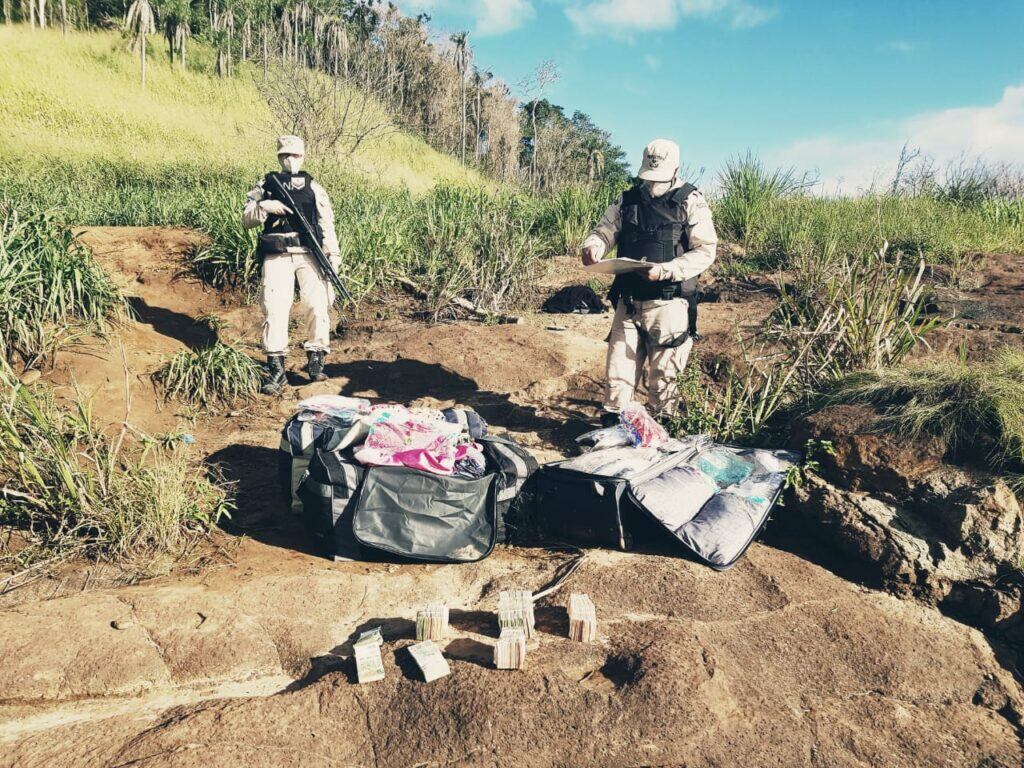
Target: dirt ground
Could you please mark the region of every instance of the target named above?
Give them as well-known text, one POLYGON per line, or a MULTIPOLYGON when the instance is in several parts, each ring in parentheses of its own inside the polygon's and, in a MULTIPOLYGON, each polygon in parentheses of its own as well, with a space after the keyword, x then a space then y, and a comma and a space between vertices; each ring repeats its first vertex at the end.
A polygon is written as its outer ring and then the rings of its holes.
MULTIPOLYGON (((89 229, 83 237, 132 301, 137 317, 108 339, 64 351, 47 377, 64 397, 90 396, 96 412, 115 422, 124 418, 130 391, 129 421, 150 433, 180 428, 196 436, 195 450, 236 484, 239 510, 211 540, 161 578, 121 585, 114 569, 80 562, 0 596, 0 766, 557 766, 1018 766, 1024 763, 1024 691, 1011 673, 1020 663, 1014 652, 934 610, 856 586, 817 562, 811 546, 766 537, 731 571, 720 573, 668 553, 589 552, 567 588, 542 600, 525 672, 498 672, 491 665, 497 593, 504 588, 541 589, 573 555, 558 549, 501 548, 481 563, 455 566, 330 562, 314 555, 298 521, 288 513, 277 486, 278 431, 301 397, 319 391, 476 408, 499 434, 507 432, 545 461, 564 455, 595 417, 609 316, 526 315, 520 325, 426 324, 365 310, 337 343, 323 385, 302 384, 300 353, 289 358, 294 386, 281 399, 261 399, 227 414, 203 415, 160 401, 148 377, 169 354, 210 341, 206 315, 226 323, 225 335, 256 350, 260 310, 206 289, 181 274, 181 257, 198 239, 186 229, 89 229), (444 643, 452 676, 423 684, 408 653, 416 607, 445 599, 452 609, 452 636, 444 643), (383 625, 386 680, 365 686, 355 685, 351 643, 361 630, 383 625), (566 639, 568 589, 587 592, 598 605, 600 640, 588 645, 566 639)), ((709 354, 735 349, 735 334, 752 332, 772 304, 763 284, 718 283, 702 312, 703 349, 709 354)), ((1018 258, 995 257, 976 290, 945 293, 941 301, 961 310, 996 295, 1018 314, 1024 279, 1018 258)), ((1019 326, 991 315, 945 333, 937 347, 954 350, 965 337, 975 354, 1021 338, 1019 326)), ((568 259, 551 263, 546 288, 580 280, 579 271, 568 259)))

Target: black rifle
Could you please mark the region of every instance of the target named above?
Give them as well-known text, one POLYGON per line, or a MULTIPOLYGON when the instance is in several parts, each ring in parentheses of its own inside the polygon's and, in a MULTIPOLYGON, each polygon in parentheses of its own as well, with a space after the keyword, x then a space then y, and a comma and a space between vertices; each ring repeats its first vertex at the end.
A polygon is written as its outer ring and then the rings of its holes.
POLYGON ((334 288, 338 299, 345 301, 352 301, 352 297, 345 287, 323 250, 310 224, 295 203, 288 190, 275 173, 270 173, 267 178, 282 202, 290 208, 291 212, 288 217, 296 229, 300 239, 312 254, 322 274, 331 284, 334 288))

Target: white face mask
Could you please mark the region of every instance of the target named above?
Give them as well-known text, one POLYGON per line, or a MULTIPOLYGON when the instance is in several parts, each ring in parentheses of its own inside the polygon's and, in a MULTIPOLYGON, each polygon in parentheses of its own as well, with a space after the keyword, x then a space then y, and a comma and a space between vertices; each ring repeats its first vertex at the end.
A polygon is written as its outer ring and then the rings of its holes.
POLYGON ((283 172, 291 174, 295 174, 301 172, 304 157, 293 155, 279 155, 279 162, 283 172))
POLYGON ((650 192, 653 197, 659 197, 670 191, 674 186, 676 182, 676 178, 674 174, 672 180, 664 182, 645 182, 647 185, 650 192))

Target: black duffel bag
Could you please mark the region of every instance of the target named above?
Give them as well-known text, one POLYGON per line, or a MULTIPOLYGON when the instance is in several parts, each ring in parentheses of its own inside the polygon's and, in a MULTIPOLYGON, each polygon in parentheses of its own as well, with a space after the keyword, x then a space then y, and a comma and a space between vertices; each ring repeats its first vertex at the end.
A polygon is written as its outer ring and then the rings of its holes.
POLYGON ((405 467, 364 467, 353 459, 350 451, 317 450, 298 489, 306 525, 323 555, 340 559, 362 559, 380 553, 422 561, 452 563, 478 561, 488 556, 497 543, 506 543, 511 531, 505 522, 520 491, 537 468, 537 462, 521 446, 506 438, 484 437, 478 440, 487 459, 487 473, 479 479, 439 475, 405 467))

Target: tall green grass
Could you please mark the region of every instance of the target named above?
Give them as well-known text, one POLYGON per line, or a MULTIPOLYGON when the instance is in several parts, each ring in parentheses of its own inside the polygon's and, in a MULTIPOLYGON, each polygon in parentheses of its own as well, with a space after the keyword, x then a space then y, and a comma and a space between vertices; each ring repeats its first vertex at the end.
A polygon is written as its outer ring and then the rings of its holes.
POLYGON ((909 439, 936 437, 942 440, 954 454, 985 459, 995 471, 1019 475, 1024 472, 1024 351, 1003 347, 990 362, 967 364, 966 360, 936 362, 902 368, 886 368, 875 371, 857 372, 839 380, 821 396, 817 404, 864 403, 874 405, 882 414, 880 426, 909 439))
POLYGON ((161 444, 126 425, 114 435, 99 428, 93 420, 88 401, 81 397, 71 411, 57 406, 45 388, 20 385, 10 368, 0 360, 0 475, 4 480, 0 495, 0 524, 22 529, 28 537, 28 546, 15 552, 0 552, 0 565, 20 570, 39 561, 44 564, 81 554, 116 561, 146 573, 153 569, 155 555, 174 555, 231 509, 224 489, 211 481, 206 470, 190 458, 182 446, 161 444))
POLYGON ((789 171, 769 169, 752 154, 728 162, 719 179, 720 187, 713 206, 720 234, 744 245, 746 269, 802 269, 810 263, 853 255, 888 242, 893 250, 924 258, 929 263, 947 263, 956 267, 971 252, 1002 251, 1024 251, 1024 199, 1009 196, 992 197, 966 204, 941 189, 932 194, 869 194, 855 198, 826 197, 807 194, 807 179, 789 171))
POLYGON ((219 405, 231 405, 237 401, 252 398, 258 393, 261 379, 261 367, 246 354, 232 345, 217 342, 210 346, 196 350, 183 350, 168 361, 154 374, 154 379, 164 392, 165 397, 201 407, 211 407, 219 405))
POLYGON ((87 249, 78 242, 71 230, 60 218, 48 213, 23 215, 9 203, 0 200, 0 298, 0 358, 9 362, 18 357, 23 364, 30 366, 50 355, 57 345, 68 340, 83 327, 94 332, 101 332, 127 309, 124 299, 95 263, 87 249))
POLYGON ((714 382, 707 382, 693 365, 679 377, 678 383, 685 406, 673 427, 684 434, 709 433, 726 441, 748 441, 780 428, 780 418, 794 406, 809 399, 836 380, 857 370, 875 370, 898 364, 939 321, 923 314, 927 296, 922 281, 923 264, 891 256, 885 248, 856 257, 842 256, 799 274, 793 287, 780 282, 781 299, 752 348, 745 348, 742 366, 723 363, 714 369, 714 382))
POLYGON ((766 218, 778 202, 807 188, 807 177, 799 177, 794 170, 768 169, 752 152, 745 155, 728 160, 719 175, 719 185, 723 192, 719 200, 716 212, 722 234, 729 239, 748 245, 753 236, 763 225, 766 218))

